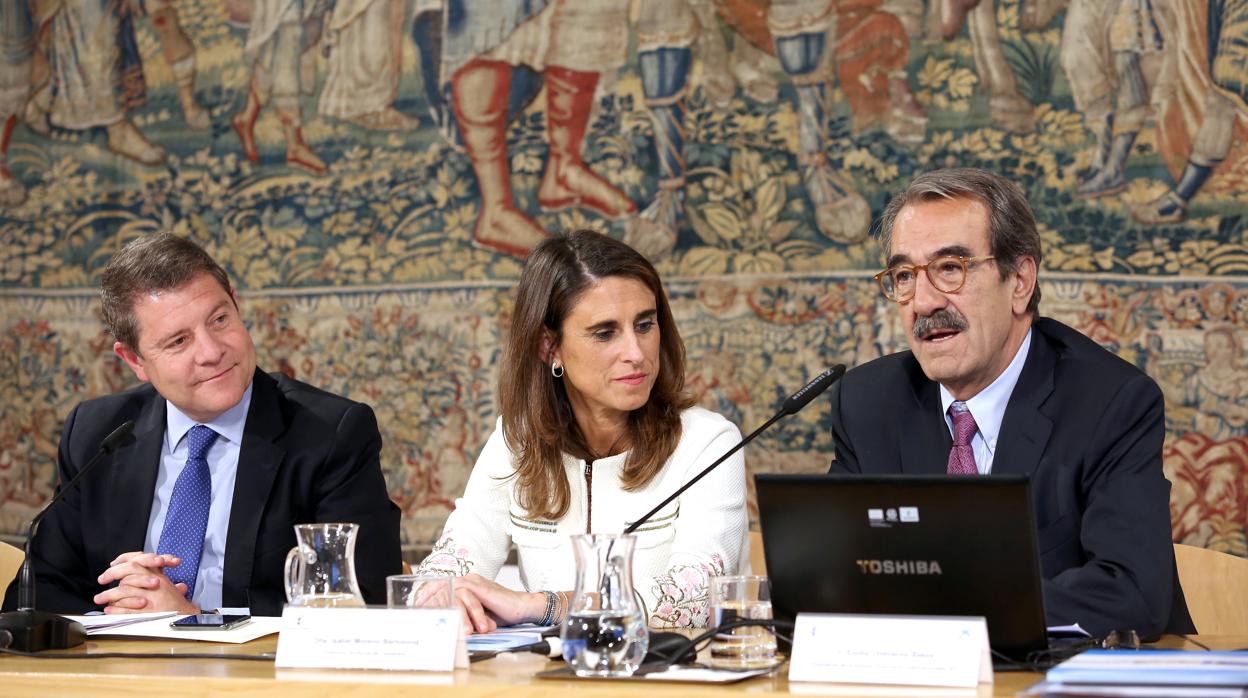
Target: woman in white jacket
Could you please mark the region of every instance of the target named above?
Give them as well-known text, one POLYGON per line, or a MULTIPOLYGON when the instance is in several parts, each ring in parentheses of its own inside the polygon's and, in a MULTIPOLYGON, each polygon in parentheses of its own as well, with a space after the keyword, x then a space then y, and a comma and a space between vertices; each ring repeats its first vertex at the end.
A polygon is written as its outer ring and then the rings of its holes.
MULTIPOLYGON (((545 239, 530 256, 518 283, 516 304, 500 370, 500 419, 475 465, 462 498, 458 500, 432 553, 416 571, 457 575, 456 596, 474 633, 513 623, 560 621, 574 584, 575 566, 570 535, 582 533, 619 533, 740 440, 738 428, 719 415, 695 406, 684 389, 685 350, 655 268, 635 250, 605 235, 586 230, 545 239), (492 581, 515 543, 526 593, 509 590, 492 581)), ((708 576, 736 573, 739 562, 748 560, 744 460, 740 451, 635 531, 634 581, 653 627, 706 626, 708 576)))

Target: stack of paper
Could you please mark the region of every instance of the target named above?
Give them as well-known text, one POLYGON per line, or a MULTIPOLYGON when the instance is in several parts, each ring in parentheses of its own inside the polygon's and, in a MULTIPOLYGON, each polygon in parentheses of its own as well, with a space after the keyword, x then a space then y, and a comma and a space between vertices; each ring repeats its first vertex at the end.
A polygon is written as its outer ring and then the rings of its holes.
POLYGON ((88 636, 108 634, 108 631, 128 625, 178 615, 174 612, 156 612, 125 614, 100 614, 73 616, 66 616, 71 620, 79 622, 86 630, 88 636))
POLYGON ((470 652, 503 652, 530 646, 542 641, 542 633, 550 628, 531 624, 513 626, 500 628, 489 633, 471 635, 467 639, 467 647, 470 652))
POLYGON ((1248 652, 1215 651, 1153 650, 1130 651, 1118 650, 1088 650, 1048 670, 1046 680, 1073 683, 1180 685, 1215 685, 1248 687, 1248 652))
POLYGON ((168 612, 155 613, 78 616, 67 616, 83 624, 89 636, 104 635, 143 638, 155 638, 241 644, 268 635, 278 633, 282 628, 282 619, 278 617, 252 617, 250 622, 230 630, 175 630, 170 627, 170 622, 186 616, 168 612))
POLYGON ((1147 650, 1088 650, 1049 670, 1044 681, 1028 690, 1027 695, 1134 696, 1248 697, 1248 652, 1219 651, 1147 650))

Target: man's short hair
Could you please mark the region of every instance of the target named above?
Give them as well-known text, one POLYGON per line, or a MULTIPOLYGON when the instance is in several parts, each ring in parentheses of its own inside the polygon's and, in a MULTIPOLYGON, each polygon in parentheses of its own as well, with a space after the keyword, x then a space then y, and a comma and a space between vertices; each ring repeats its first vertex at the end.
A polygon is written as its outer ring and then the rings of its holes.
MULTIPOLYGON (((990 249, 1003 280, 1015 272, 1022 257, 1031 257, 1039 270, 1042 259, 1041 242, 1033 212, 1021 188, 1013 182, 992 172, 974 168, 954 168, 930 171, 917 176, 905 190, 893 196, 882 214, 879 229, 880 244, 885 257, 890 256, 893 232, 897 217, 904 206, 941 199, 949 200, 962 198, 977 199, 988 208, 990 249)), ((1041 292, 1038 282, 1026 308, 1030 314, 1037 315, 1041 292)))
POLYGON ((141 296, 180 288, 202 274, 208 274, 232 297, 230 284, 225 270, 200 247, 189 240, 167 233, 158 233, 132 240, 113 256, 103 271, 101 288, 102 320, 116 340, 139 354, 138 324, 133 312, 137 299, 141 296))

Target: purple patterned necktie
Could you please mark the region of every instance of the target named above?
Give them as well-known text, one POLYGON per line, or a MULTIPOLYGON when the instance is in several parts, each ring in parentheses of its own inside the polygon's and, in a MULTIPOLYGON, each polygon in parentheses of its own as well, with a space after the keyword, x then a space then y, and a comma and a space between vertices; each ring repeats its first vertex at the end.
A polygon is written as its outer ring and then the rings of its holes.
POLYGON ((181 559, 179 566, 165 568, 165 573, 173 583, 187 583, 186 599, 190 599, 195 587, 209 514, 211 499, 211 477, 205 455, 218 436, 216 432, 204 425, 196 425, 187 433, 188 453, 186 464, 175 482, 157 549, 158 553, 175 555, 181 559))
POLYGON ((973 449, 970 444, 977 428, 974 418, 963 402, 954 402, 947 411, 953 422, 953 443, 949 456, 947 468, 947 475, 978 475, 973 449))

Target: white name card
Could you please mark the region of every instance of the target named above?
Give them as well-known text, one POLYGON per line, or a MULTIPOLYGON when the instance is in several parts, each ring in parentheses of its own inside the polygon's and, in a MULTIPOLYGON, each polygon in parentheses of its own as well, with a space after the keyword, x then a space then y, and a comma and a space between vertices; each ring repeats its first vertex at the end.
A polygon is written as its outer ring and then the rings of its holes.
POLYGON ((799 614, 796 621, 789 671, 789 681, 969 687, 993 680, 986 622, 982 617, 904 616, 827 614, 799 614))
POLYGON ((283 613, 283 628, 280 632, 275 663, 278 668, 311 668, 452 671, 456 666, 468 666, 466 646, 461 631, 461 617, 458 609, 376 608, 312 608, 287 606, 283 613))

